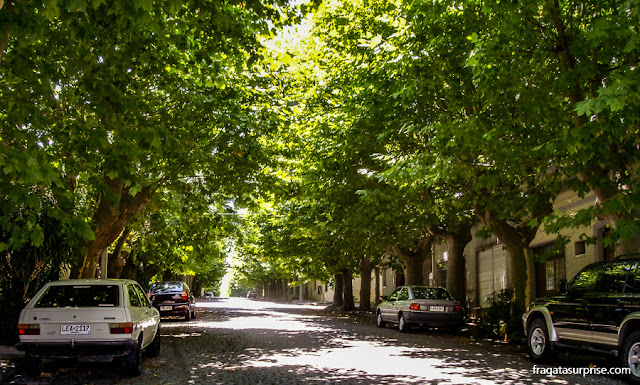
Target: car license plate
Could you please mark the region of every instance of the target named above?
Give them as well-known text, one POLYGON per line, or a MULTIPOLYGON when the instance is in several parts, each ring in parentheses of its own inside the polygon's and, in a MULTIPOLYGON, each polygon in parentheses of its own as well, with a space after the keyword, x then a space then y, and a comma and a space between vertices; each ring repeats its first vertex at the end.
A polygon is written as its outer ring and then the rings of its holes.
POLYGON ((160 306, 160 311, 170 311, 172 310, 172 306, 160 306))
POLYGON ((60 334, 63 335, 87 335, 91 334, 91 330, 90 325, 71 325, 67 324, 65 325, 61 325, 60 334))
POLYGON ((443 312, 445 311, 445 307, 443 306, 430 306, 429 310, 432 312, 443 312))

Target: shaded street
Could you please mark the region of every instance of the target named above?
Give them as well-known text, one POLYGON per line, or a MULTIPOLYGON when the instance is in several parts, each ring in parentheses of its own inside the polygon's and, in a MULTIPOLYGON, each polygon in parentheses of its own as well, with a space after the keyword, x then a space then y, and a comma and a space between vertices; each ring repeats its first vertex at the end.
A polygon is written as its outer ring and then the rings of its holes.
MULTIPOLYGON (((435 330, 419 330, 402 335, 393 327, 378 329, 371 318, 356 318, 327 313, 322 306, 285 304, 234 298, 198 302, 198 318, 187 323, 181 320, 166 320, 162 322, 163 346, 159 358, 145 359, 142 376, 135 378, 126 377, 117 363, 48 364, 39 380, 18 375, 11 383, 18 384, 197 384, 495 384, 622 384, 621 378, 596 375, 580 376, 555 376, 535 375, 524 350, 516 346, 482 341, 478 342, 467 336, 454 336, 435 330)), ((561 355, 556 365, 567 367, 607 366, 611 363, 592 357, 561 355)))

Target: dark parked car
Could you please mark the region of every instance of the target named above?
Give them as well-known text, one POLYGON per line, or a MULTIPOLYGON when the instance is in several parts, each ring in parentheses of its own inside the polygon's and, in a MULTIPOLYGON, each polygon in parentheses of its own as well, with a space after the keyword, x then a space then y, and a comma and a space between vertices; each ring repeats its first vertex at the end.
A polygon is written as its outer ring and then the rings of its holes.
POLYGON ((533 362, 551 362, 558 350, 565 348, 579 349, 618 356, 623 366, 631 369, 630 379, 640 383, 640 255, 619 258, 615 260, 590 264, 577 274, 569 284, 564 281, 559 282, 561 294, 534 300, 523 318, 524 326, 527 336, 529 356, 533 362))
POLYGON ((418 286, 399 286, 387 299, 377 306, 377 327, 385 327, 387 323, 397 324, 399 331, 406 332, 411 325, 443 327, 451 331, 458 330, 464 323, 464 317, 461 305, 453 299, 446 289, 440 287, 418 286))
POLYGON ((179 281, 166 281, 152 284, 149 289, 149 297, 154 307, 158 309, 161 317, 170 316, 182 316, 187 321, 196 318, 196 311, 195 298, 190 288, 186 283, 179 281))

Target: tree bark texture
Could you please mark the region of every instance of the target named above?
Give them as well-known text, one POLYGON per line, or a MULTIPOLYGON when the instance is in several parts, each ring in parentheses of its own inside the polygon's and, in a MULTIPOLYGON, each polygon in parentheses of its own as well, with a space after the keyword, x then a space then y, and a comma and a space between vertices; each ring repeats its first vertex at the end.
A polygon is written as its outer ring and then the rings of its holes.
POLYGON ((359 311, 371 311, 371 275, 374 265, 372 261, 366 258, 362 258, 360 262, 360 273, 361 281, 360 296, 360 300, 359 311))
POLYGON ((376 306, 381 302, 380 281, 380 270, 378 266, 377 265, 374 269, 375 279, 375 298, 374 303, 375 301, 376 306))
POLYGON ((387 249, 389 253, 401 259, 403 263, 404 276, 405 280, 404 285, 422 285, 424 281, 423 272, 423 266, 424 262, 431 254, 431 247, 435 237, 430 233, 419 239, 415 248, 408 249, 397 245, 387 249))
POLYGON ((464 306, 466 305, 466 275, 464 251, 467 244, 471 241, 472 237, 470 231, 472 226, 471 221, 467 223, 462 223, 457 226, 445 229, 443 228, 430 228, 431 233, 444 239, 447 244, 448 259, 447 266, 447 278, 446 287, 450 294, 464 306))
POLYGON ((493 217, 490 212, 485 212, 483 222, 491 227, 492 231, 506 247, 511 263, 512 272, 511 270, 512 285, 514 289, 514 302, 515 306, 514 311, 524 311, 526 304, 530 302, 532 298, 532 280, 528 280, 527 269, 528 264, 526 257, 528 254, 527 250, 536 233, 537 229, 532 229, 529 225, 515 226, 510 224, 506 221, 493 217))
POLYGON ((130 228, 126 227, 123 231, 119 238, 115 248, 113 252, 109 256, 108 267, 108 271, 107 278, 120 278, 126 262, 124 256, 128 254, 123 252, 123 248, 131 232, 130 228))
POLYGON ((95 234, 95 239, 84 244, 85 252, 84 259, 79 274, 79 278, 94 278, 96 273, 96 269, 101 253, 114 242, 121 233, 125 227, 131 220, 151 199, 155 190, 149 186, 145 187, 134 196, 130 192, 129 188, 124 186, 124 183, 118 179, 110 179, 106 178, 106 183, 110 191, 102 193, 95 213, 93 217, 93 230, 95 234))
POLYGON ((335 308, 339 308, 343 307, 344 302, 343 299, 343 281, 342 274, 335 274, 334 277, 335 286, 334 291, 333 305, 335 308))
POLYGON ((342 310, 346 311, 350 311, 355 310, 355 303, 353 293, 353 275, 350 270, 344 270, 342 274, 341 274, 343 282, 343 292, 344 300, 342 310))

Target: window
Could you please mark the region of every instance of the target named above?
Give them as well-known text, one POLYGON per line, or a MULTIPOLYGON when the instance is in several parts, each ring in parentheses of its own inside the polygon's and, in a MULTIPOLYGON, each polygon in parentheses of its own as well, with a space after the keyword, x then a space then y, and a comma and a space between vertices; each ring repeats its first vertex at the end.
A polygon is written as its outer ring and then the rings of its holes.
POLYGON ((130 284, 128 285, 127 286, 127 290, 129 298, 129 303, 130 301, 131 306, 137 307, 141 307, 143 306, 141 301, 135 288, 134 285, 130 284))
POLYGON ((569 289, 570 294, 575 295, 583 295, 587 292, 592 291, 595 287, 597 279, 601 272, 603 268, 603 264, 593 264, 588 266, 579 273, 571 282, 569 289))
POLYGON ((409 295, 408 290, 407 288, 403 288, 400 292, 398 296, 398 300, 400 301, 404 300, 408 300, 409 299, 409 295))
POLYGON ((442 288, 422 287, 414 287, 412 290, 414 299, 437 299, 450 300, 451 298, 448 292, 442 288))
POLYGON ((566 279, 564 247, 559 247, 554 243, 532 249, 536 263, 536 275, 539 276, 536 282, 543 290, 538 290, 537 295, 546 295, 559 290, 558 283, 561 279, 566 279))
POLYGON ((34 306, 39 308, 46 307, 114 307, 119 305, 119 289, 117 285, 51 285, 34 306))
POLYGON ((574 255, 576 256, 585 254, 586 250, 585 241, 579 241, 574 243, 574 255))
POLYGON ((141 287, 137 285, 134 285, 136 291, 141 302, 143 307, 150 307, 149 299, 148 298, 141 287))
POLYGON ((399 300, 400 294, 402 290, 402 288, 398 288, 390 295, 389 299, 393 301, 398 300, 399 300))
POLYGON ((182 282, 179 282, 176 281, 172 282, 165 282, 155 283, 150 286, 150 291, 152 292, 156 291, 177 290, 183 290, 182 287, 182 282))
POLYGON ((602 293, 622 293, 629 291, 633 288, 633 276, 629 273, 633 272, 635 266, 635 262, 629 263, 614 263, 607 265, 599 276, 596 285, 596 291, 602 293), (629 282, 626 281, 629 277, 629 282))

